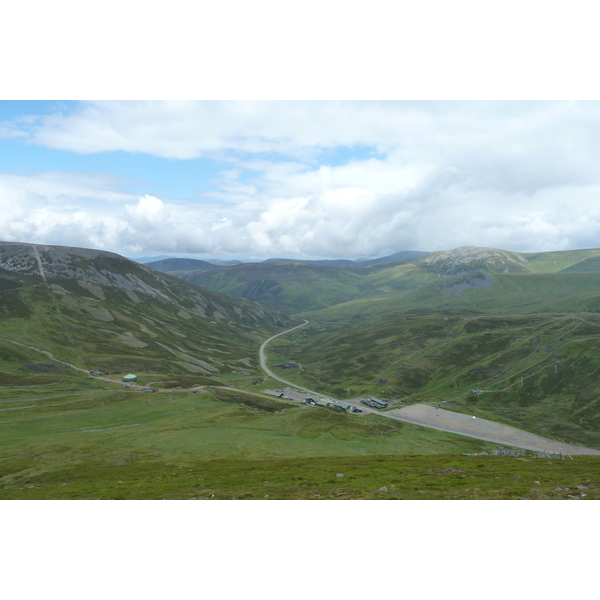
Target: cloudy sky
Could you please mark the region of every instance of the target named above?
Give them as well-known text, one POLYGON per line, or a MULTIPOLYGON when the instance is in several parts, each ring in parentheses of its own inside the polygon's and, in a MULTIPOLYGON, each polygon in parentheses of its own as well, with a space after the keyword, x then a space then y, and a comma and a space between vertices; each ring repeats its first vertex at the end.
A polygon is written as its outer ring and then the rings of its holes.
POLYGON ((436 251, 471 244, 521 251, 565 250, 600 246, 600 102, 469 101, 283 101, 89 102, 1 101, 0 106, 0 240, 103 248, 131 256, 171 255, 255 259, 274 257, 374 257, 402 250, 436 251))

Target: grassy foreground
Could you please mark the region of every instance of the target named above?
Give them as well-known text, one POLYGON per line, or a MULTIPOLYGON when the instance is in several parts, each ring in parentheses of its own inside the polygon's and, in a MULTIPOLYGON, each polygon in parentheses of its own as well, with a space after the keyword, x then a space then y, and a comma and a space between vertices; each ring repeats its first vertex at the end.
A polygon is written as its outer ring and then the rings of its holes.
MULTIPOLYGON (((579 457, 563 460, 498 456, 388 456, 320 457, 262 460, 220 460, 204 461, 192 456, 183 457, 175 462, 148 460, 138 455, 130 455, 125 463, 106 464, 98 460, 88 460, 36 475, 16 475, 0 489, 0 498, 9 499, 347 499, 567 499, 571 497, 586 499, 600 499, 600 459, 593 457, 579 457)), ((2 472, 32 468, 31 461, 21 458, 1 463, 2 472)))
POLYGON ((521 456, 493 456, 496 445, 474 439, 391 421, 379 415, 350 415, 331 409, 301 406, 238 390, 208 387, 195 392, 176 389, 154 394, 128 390, 97 380, 64 372, 38 375, 38 385, 15 384, 0 391, 0 499, 329 499, 566 498, 571 494, 589 499, 600 497, 600 460, 591 456, 563 460, 521 456))

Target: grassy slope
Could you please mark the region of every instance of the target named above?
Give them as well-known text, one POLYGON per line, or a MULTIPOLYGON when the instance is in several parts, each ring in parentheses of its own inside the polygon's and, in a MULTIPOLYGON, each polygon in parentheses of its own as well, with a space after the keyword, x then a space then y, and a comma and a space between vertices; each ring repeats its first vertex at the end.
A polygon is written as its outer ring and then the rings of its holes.
MULTIPOLYGON (((529 271, 538 273, 541 272, 549 273, 563 271, 579 271, 578 264, 589 259, 593 262, 600 254, 600 249, 587 249, 585 250, 578 250, 555 252, 533 253, 524 253, 520 255, 527 260, 526 266, 529 271)), ((596 271, 600 270, 600 265, 596 264, 596 268, 592 269, 596 271)))
POLYGON ((380 416, 356 416, 325 409, 297 406, 240 392, 212 388, 199 394, 184 392, 149 394, 122 390, 66 372, 52 374, 63 381, 39 386, 17 386, 0 391, 0 499, 95 498, 131 499, 189 498, 308 498, 414 498, 566 498, 568 494, 582 494, 576 486, 585 485, 586 499, 600 498, 600 461, 592 457, 576 457, 573 461, 488 455, 464 456, 492 450, 492 444, 401 423, 392 423, 380 416))
POLYGON ((448 278, 421 288, 404 301, 405 307, 424 306, 435 308, 461 308, 473 310, 500 312, 525 312, 549 309, 558 301, 571 299, 576 303, 580 298, 591 297, 600 293, 600 273, 570 273, 510 274, 495 274, 490 276, 493 281, 491 286, 480 289, 470 288, 454 291, 450 288, 440 288, 440 284, 448 285, 448 280, 454 279, 458 282, 460 278, 448 278))
MULTIPOLYGON (((250 370, 258 373, 256 355, 259 342, 270 333, 294 324, 289 317, 254 303, 195 287, 169 275, 163 275, 115 255, 88 257, 68 253, 59 260, 40 250, 47 277, 42 278, 37 267, 24 272, 0 269, 0 337, 49 351, 56 357, 86 369, 97 368, 119 372, 152 370, 156 372, 193 373, 208 375, 250 370)), ((24 365, 35 362, 33 355, 20 362, 19 356, 23 349, 7 341, 0 340, 5 366, 0 359, 0 370, 24 374, 24 365)), ((37 360, 47 360, 43 355, 37 354, 37 360)), ((29 258, 25 252, 21 260, 29 258)))
POLYGON ((423 285, 435 281, 436 276, 419 268, 417 263, 409 261, 398 264, 377 264, 367 267, 354 268, 312 265, 301 263, 267 263, 249 264, 208 272, 191 271, 172 273, 180 278, 205 288, 252 300, 284 312, 295 313, 320 309, 359 298, 368 298, 386 293, 417 289, 423 285))
POLYGON ((357 269, 352 268, 310 265, 303 263, 258 263, 240 265, 209 272, 200 272, 194 271, 176 274, 185 280, 200 286, 258 302, 276 309, 292 313, 300 311, 320 308, 352 299, 361 293, 361 278, 357 269))
MULTIPOLYGON (((529 473, 520 484, 507 485, 511 465, 523 466, 517 458, 499 460, 494 456, 462 456, 493 450, 493 444, 407 424, 392 422, 378 415, 351 415, 328 409, 300 406, 234 390, 209 388, 197 393, 179 391, 151 394, 128 391, 63 370, 47 376, 45 385, 17 385, 0 391, 0 498, 150 498, 203 496, 228 497, 312 497, 316 496, 391 497, 513 497, 543 490, 531 488, 529 473), (500 479, 483 482, 479 476, 485 466, 486 476, 495 472, 500 479), (389 494, 377 491, 387 485, 389 494), (340 471, 346 478, 334 477, 340 471)), ((559 460, 545 461, 537 459, 550 474, 547 484, 556 481, 572 487, 583 482, 579 473, 567 475, 559 460)))

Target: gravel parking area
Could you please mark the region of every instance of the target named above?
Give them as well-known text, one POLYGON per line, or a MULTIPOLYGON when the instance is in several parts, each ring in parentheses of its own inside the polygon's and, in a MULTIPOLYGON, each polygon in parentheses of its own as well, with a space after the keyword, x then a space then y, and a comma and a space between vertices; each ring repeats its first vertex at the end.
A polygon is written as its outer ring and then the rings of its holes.
POLYGON ((421 404, 417 404, 382 413, 383 415, 408 422, 498 443, 533 450, 542 450, 554 453, 559 453, 572 455, 581 454, 600 455, 600 451, 571 445, 548 439, 516 428, 464 414, 450 411, 421 404))

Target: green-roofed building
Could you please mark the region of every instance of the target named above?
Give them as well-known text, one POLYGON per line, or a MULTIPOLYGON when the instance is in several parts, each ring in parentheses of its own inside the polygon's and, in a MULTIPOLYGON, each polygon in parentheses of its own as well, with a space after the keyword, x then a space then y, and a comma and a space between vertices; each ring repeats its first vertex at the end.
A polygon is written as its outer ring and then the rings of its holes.
POLYGON ((331 401, 319 398, 318 398, 316 399, 315 400, 315 404, 318 406, 331 406, 331 401))
POLYGON ((138 379, 139 378, 135 375, 130 373, 123 377, 122 381, 128 383, 136 382, 138 379))
POLYGON ((350 403, 337 400, 333 405, 333 406, 341 409, 347 412, 351 410, 353 406, 354 405, 350 403))

